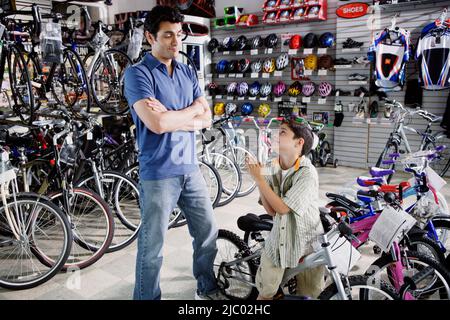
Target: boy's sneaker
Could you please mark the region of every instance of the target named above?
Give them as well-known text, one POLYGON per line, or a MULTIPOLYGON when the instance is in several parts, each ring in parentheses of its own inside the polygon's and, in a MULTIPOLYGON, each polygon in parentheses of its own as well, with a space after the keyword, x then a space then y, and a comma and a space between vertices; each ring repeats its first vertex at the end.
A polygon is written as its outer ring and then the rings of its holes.
POLYGON ((208 294, 200 294, 196 291, 194 300, 229 300, 226 296, 222 294, 220 290, 216 292, 208 294))
POLYGON ((363 42, 359 42, 352 39, 351 38, 347 38, 347 39, 343 44, 343 48, 358 48, 362 47, 364 43, 363 42))

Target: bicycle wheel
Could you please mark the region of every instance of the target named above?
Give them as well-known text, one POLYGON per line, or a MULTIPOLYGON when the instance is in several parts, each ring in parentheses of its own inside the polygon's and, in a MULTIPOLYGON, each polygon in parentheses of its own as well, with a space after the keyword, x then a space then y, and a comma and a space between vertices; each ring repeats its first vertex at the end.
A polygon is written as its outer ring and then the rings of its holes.
MULTIPOLYGON (((103 256, 111 244, 114 230, 114 219, 107 203, 96 194, 84 188, 74 188, 69 195, 69 207, 67 211, 63 201, 63 192, 59 191, 50 195, 49 198, 68 215, 72 228, 73 238, 73 242, 70 256, 64 266, 64 270, 75 268, 81 269, 90 266, 103 256)), ((47 264, 52 264, 54 261, 47 261, 47 264)))
POLYGON ((427 235, 414 233, 416 234, 408 235, 406 241, 408 249, 412 251, 421 253, 427 255, 431 257, 440 263, 445 265, 445 256, 438 243, 427 236, 427 235))
MULTIPOLYGON (((434 160, 429 162, 429 166, 441 176, 444 176, 445 174, 448 170, 450 166, 450 152, 449 148, 445 148, 442 152, 439 153, 439 157, 438 158, 434 160)), ((436 147, 444 144, 450 146, 449 144, 443 141, 447 137, 443 135, 443 136, 438 137, 435 142, 429 142, 424 146, 424 150, 435 150, 436 147)))
POLYGON ((117 172, 111 171, 102 171, 99 183, 101 184, 102 192, 99 192, 96 179, 92 176, 82 178, 76 183, 77 187, 83 187, 103 195, 103 198, 107 203, 109 207, 114 214, 114 235, 107 252, 113 252, 124 248, 132 243, 137 237, 141 220, 139 201, 139 191, 136 183, 127 176, 117 172))
POLYGON ((391 285, 399 292, 405 278, 410 280, 406 281, 413 281, 415 288, 411 287, 408 291, 409 299, 413 299, 420 300, 429 299, 433 300, 438 299, 444 299, 446 300, 450 298, 450 275, 446 269, 435 260, 424 254, 412 251, 407 251, 402 254, 401 260, 403 268, 401 269, 402 275, 397 275, 396 268, 396 262, 391 254, 384 254, 371 265, 365 275, 370 276, 377 281, 381 280, 391 285), (404 279, 398 279, 398 276, 404 277, 404 279))
POLYGON ((327 164, 331 156, 331 147, 328 141, 323 141, 320 147, 319 152, 319 162, 321 167, 325 167, 327 164))
POLYGON ((199 159, 211 165, 216 169, 219 174, 222 185, 222 191, 220 199, 217 205, 218 207, 223 206, 231 202, 236 196, 240 188, 242 182, 241 173, 239 169, 235 163, 229 158, 221 154, 217 153, 203 154, 199 159))
POLYGON ((34 98, 32 85, 31 84, 29 75, 25 61, 21 52, 14 44, 9 49, 7 59, 11 89, 13 98, 15 105, 13 109, 16 114, 24 124, 31 124, 34 117, 34 113, 37 109, 34 98))
MULTIPOLYGON (((398 153, 399 149, 397 142, 393 141, 389 141, 383 150, 379 157, 375 166, 381 168, 388 169, 392 169, 392 171, 395 167, 395 163, 391 164, 383 164, 383 161, 388 160, 392 160, 389 156, 389 155, 394 153, 398 153)), ((389 175, 387 179, 388 184, 392 178, 393 175, 389 175)))
POLYGON ((243 197, 253 192, 256 187, 256 183, 248 172, 246 162, 246 158, 248 157, 256 160, 256 156, 249 151, 241 147, 233 147, 232 149, 228 149, 224 150, 224 155, 230 158, 235 160, 235 162, 239 169, 241 173, 241 186, 236 196, 237 197, 243 197), (233 150, 234 157, 230 155, 231 151, 229 150, 233 150))
POLYGON ((90 83, 94 100, 98 107, 107 114, 119 115, 128 112, 128 104, 123 94, 124 84, 124 70, 133 63, 126 54, 120 51, 114 49, 110 49, 105 52, 103 57, 99 57, 94 63, 94 67, 90 76, 90 83))
POLYGON ((82 109, 89 110, 90 108, 90 93, 88 81, 82 61, 77 52, 67 47, 63 52, 63 63, 53 66, 56 68, 51 85, 51 90, 53 95, 57 102, 69 108, 75 114, 79 113, 82 109))
POLYGON ((437 217, 436 217, 432 219, 434 227, 439 238, 443 246, 446 250, 444 254, 446 258, 445 259, 445 265, 449 271, 450 269, 450 236, 449 238, 450 230, 450 222, 448 219, 437 217))
MULTIPOLYGON (((346 291, 347 297, 351 300, 398 300, 399 297, 394 288, 385 282, 383 281, 377 282, 373 282, 371 278, 367 276, 352 276, 348 277, 348 286, 345 280, 343 281, 346 291)), ((319 300, 341 300, 337 287, 335 283, 333 283, 324 290, 318 297, 319 300)))
POLYGON ((224 263, 229 263, 235 260, 247 257, 251 255, 251 251, 242 239, 231 231, 220 229, 218 233, 217 244, 218 251, 213 265, 214 271, 220 288, 225 296, 233 300, 252 300, 256 299, 258 292, 255 286, 255 278, 257 270, 257 266, 254 260, 247 260, 226 267, 224 263))
POLYGON ((9 199, 7 205, 9 212, 15 217, 19 227, 20 240, 14 236, 6 215, 5 206, 0 207, 0 286, 9 289, 29 289, 47 281, 60 271, 67 259, 71 250, 72 240, 72 234, 69 222, 65 214, 56 206, 48 200, 30 194, 24 195, 19 194, 15 200, 9 199), (42 256, 54 263, 48 264, 42 264, 42 256))
POLYGON ((45 86, 41 72, 42 68, 38 57, 34 55, 27 52, 23 52, 23 56, 26 64, 32 87, 32 92, 36 111, 40 108, 41 104, 41 97, 46 97, 45 86))

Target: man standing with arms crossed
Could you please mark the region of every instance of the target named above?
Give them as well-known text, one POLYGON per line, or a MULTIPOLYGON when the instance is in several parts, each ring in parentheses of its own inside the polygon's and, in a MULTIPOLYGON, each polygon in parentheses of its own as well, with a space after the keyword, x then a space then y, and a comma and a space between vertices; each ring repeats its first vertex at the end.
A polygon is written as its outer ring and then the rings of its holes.
POLYGON ((184 18, 176 9, 164 6, 156 6, 149 12, 144 25, 146 39, 152 47, 152 52, 146 54, 142 61, 127 69, 125 75, 125 93, 137 131, 137 139, 139 147, 141 224, 138 239, 138 249, 136 267, 136 280, 133 299, 161 299, 160 280, 160 271, 162 263, 162 250, 170 213, 178 205, 186 217, 190 234, 193 238, 193 272, 197 282, 197 291, 194 298, 202 300, 223 298, 219 292, 213 270, 213 263, 217 252, 216 241, 218 233, 209 194, 203 177, 199 169, 196 155, 194 131, 211 126, 211 113, 207 102, 203 95, 193 70, 186 65, 176 61, 183 36, 182 25, 184 18))

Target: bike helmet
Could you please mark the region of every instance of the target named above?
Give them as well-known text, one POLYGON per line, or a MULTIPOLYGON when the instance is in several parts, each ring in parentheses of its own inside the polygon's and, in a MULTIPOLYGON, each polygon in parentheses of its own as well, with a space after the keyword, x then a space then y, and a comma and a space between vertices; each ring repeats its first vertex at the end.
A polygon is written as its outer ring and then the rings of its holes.
POLYGON ((278 38, 276 34, 272 33, 267 36, 264 41, 264 44, 266 48, 275 48, 278 42, 278 38))
POLYGON ((294 0, 292 4, 293 5, 300 5, 304 4, 305 0, 294 0))
POLYGON ((286 91, 286 85, 283 81, 279 81, 273 88, 273 93, 275 97, 281 97, 286 91))
POLYGON ((303 39, 303 44, 305 48, 314 48, 318 46, 318 40, 317 36, 313 33, 308 33, 303 39))
POLYGON ((267 103, 263 103, 259 105, 258 110, 258 116, 264 118, 268 116, 270 114, 271 110, 270 105, 267 103))
POLYGON ((247 41, 247 39, 244 35, 240 35, 236 40, 234 44, 234 48, 237 50, 242 50, 246 47, 247 41))
POLYGON ((225 110, 225 106, 223 102, 217 102, 214 106, 214 115, 220 116, 224 114, 225 110))
POLYGON ((295 81, 295 82, 291 84, 288 90, 288 95, 292 97, 296 97, 301 94, 302 88, 301 83, 299 81, 295 81))
POLYGON ((237 105, 233 103, 229 102, 225 105, 225 113, 227 116, 231 116, 234 115, 237 110, 237 105))
POLYGON ((321 82, 318 89, 321 97, 325 97, 330 95, 332 91, 332 85, 328 82, 321 82))
POLYGON ((271 12, 269 12, 266 17, 266 20, 274 20, 276 17, 277 12, 275 11, 271 12))
POLYGON ((243 82, 239 83, 237 87, 237 92, 238 96, 242 97, 246 95, 248 93, 249 87, 246 81, 243 82))
POLYGON ((291 1, 292 0, 281 0, 280 5, 282 5, 289 6, 291 1))
POLYGON ((263 41, 262 37, 258 35, 253 38, 252 37, 251 44, 252 45, 250 45, 252 49, 257 49, 263 46, 263 41))
POLYGON ((308 97, 313 95, 315 91, 315 84, 312 82, 306 82, 302 87, 302 94, 307 97, 308 97))
POLYGON ((293 35, 290 39, 289 44, 289 48, 292 49, 300 49, 302 45, 302 40, 301 36, 297 34, 298 35, 293 35))
POLYGON ((326 48, 333 47, 335 44, 335 38, 333 34, 329 32, 326 32, 322 34, 319 39, 319 43, 321 47, 326 48))
POLYGON ((253 112, 254 108, 252 104, 247 102, 248 103, 244 103, 241 107, 241 112, 242 116, 248 116, 253 112))
POLYGON ((275 69, 275 65, 276 63, 274 58, 266 58, 264 62, 263 69, 264 72, 266 73, 270 73, 274 71, 275 69))
POLYGON ((256 97, 260 91, 261 85, 258 81, 256 81, 252 83, 249 88, 249 95, 253 97, 256 97))
POLYGON ((260 60, 257 60, 252 62, 250 67, 252 72, 254 73, 258 73, 261 72, 262 68, 262 64, 260 60))
POLYGON ((231 50, 233 48, 234 42, 232 38, 230 37, 226 37, 223 41, 223 43, 222 43, 225 50, 231 50))
POLYGON ((291 12, 290 10, 283 10, 282 12, 281 10, 280 17, 280 18, 287 19, 289 19, 291 12))
POLYGON ((227 71, 228 65, 229 64, 227 60, 221 60, 217 63, 216 67, 216 71, 219 73, 225 73, 227 71))
POLYGON ((312 54, 307 56, 306 56, 304 60, 304 65, 305 69, 310 70, 315 70, 317 69, 318 59, 316 55, 312 54))
POLYGON ((246 22, 247 26, 253 26, 258 25, 259 19, 257 18, 259 17, 254 14, 250 14, 249 16, 248 14, 247 20, 246 22))
POLYGON ((240 73, 244 73, 248 70, 250 65, 250 61, 247 59, 240 59, 238 65, 238 70, 240 73))
POLYGON ((234 73, 238 71, 238 62, 237 60, 233 60, 231 61, 230 61, 227 67, 227 72, 230 73, 234 73))
POLYGON ((271 83, 267 82, 262 85, 260 89, 260 95, 261 97, 265 97, 269 96, 272 90, 272 86, 271 83))
POLYGON ((279 70, 283 70, 288 66, 289 62, 289 57, 287 53, 282 53, 281 55, 277 57, 276 62, 276 69, 279 70))
POLYGON ((318 68, 321 69, 328 69, 326 70, 332 69, 334 64, 333 65, 333 60, 331 56, 329 55, 324 55, 320 57, 319 56, 318 63, 318 68))
POLYGON ((236 91, 238 85, 237 82, 232 82, 228 84, 227 89, 227 94, 230 95, 234 95, 234 94, 236 91))
POLYGON ((308 12, 308 17, 317 17, 319 15, 320 7, 321 6, 314 6, 310 7, 310 8, 308 12))
POLYGON ((305 14, 305 10, 303 7, 301 8, 296 9, 294 13, 294 17, 303 17, 305 14))
POLYGON ((216 83, 212 82, 207 85, 208 91, 211 96, 216 95, 217 95, 218 89, 218 85, 216 83))
POLYGON ((219 46, 219 42, 216 38, 212 38, 208 43, 207 47, 208 51, 212 53, 216 52, 219 46))
POLYGON ((275 0, 271 0, 267 2, 266 7, 271 8, 275 7, 277 3, 277 1, 275 0))

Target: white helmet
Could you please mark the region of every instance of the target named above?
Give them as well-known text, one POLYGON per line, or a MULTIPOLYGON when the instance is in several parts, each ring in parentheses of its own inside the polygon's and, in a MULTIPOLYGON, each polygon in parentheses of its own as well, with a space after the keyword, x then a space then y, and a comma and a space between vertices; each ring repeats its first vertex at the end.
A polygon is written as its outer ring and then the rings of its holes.
POLYGON ((287 53, 282 53, 281 55, 277 57, 276 62, 276 69, 278 70, 282 70, 286 68, 288 66, 289 62, 289 57, 287 53))

